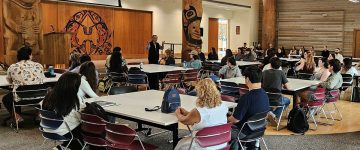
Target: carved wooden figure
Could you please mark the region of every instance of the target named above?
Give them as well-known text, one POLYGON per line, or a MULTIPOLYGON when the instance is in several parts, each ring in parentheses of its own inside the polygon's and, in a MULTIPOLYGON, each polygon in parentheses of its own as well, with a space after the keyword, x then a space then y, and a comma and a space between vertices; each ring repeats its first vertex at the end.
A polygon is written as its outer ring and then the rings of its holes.
POLYGON ((42 36, 41 35, 41 19, 40 0, 3 0, 3 4, 4 28, 4 45, 7 57, 6 60, 7 63, 14 63, 16 60, 16 50, 25 45, 30 46, 33 50, 33 55, 40 55, 41 43, 42 36))
POLYGON ((183 0, 183 14, 182 18, 183 26, 183 42, 182 47, 183 45, 182 52, 182 60, 189 60, 189 54, 193 49, 194 51, 197 46, 201 47, 202 43, 201 37, 200 26, 201 21, 203 12, 202 4, 202 0, 183 0))

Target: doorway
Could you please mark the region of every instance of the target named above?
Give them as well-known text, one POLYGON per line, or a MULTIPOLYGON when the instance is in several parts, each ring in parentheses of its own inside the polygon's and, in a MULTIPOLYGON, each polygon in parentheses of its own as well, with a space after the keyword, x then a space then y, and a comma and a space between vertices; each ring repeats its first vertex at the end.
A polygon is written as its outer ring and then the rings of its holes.
POLYGON ((208 51, 209 53, 212 47, 213 47, 218 51, 225 51, 229 46, 229 24, 227 19, 209 18, 208 44, 208 51))
POLYGON ((360 29, 355 29, 354 32, 354 46, 353 57, 358 58, 360 58, 360 29))

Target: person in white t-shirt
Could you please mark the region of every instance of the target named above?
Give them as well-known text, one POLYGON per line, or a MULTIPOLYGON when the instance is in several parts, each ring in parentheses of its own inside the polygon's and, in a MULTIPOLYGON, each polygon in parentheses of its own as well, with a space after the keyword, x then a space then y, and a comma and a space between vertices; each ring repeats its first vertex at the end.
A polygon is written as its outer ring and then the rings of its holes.
MULTIPOLYGON (((214 82, 209 78, 199 81, 195 88, 197 93, 198 98, 196 102, 196 107, 190 111, 188 111, 183 108, 179 107, 176 111, 176 116, 180 122, 186 125, 192 125, 193 133, 207 127, 209 127, 226 124, 227 123, 227 119, 226 115, 228 111, 227 106, 222 102, 220 94, 214 82)), ((227 143, 222 144, 204 148, 199 145, 195 139, 190 149, 203 150, 207 150, 222 149, 226 147, 227 143)), ((191 137, 181 139, 175 148, 175 150, 188 150, 190 146, 191 141, 191 137)))
POLYGON ((343 62, 344 62, 344 64, 341 71, 342 74, 349 74, 353 76, 358 75, 358 70, 353 66, 352 65, 352 60, 349 58, 345 58, 343 62))

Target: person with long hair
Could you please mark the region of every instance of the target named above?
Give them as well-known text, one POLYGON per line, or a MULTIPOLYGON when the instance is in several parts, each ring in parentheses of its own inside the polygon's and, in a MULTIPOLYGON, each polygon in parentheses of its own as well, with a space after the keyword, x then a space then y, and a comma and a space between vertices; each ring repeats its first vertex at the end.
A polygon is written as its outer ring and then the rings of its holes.
POLYGON ((327 58, 324 57, 322 58, 318 61, 318 64, 320 69, 316 72, 314 76, 316 81, 317 80, 318 80, 322 82, 326 81, 327 79, 330 75, 331 74, 329 70, 329 63, 327 59, 327 58))
POLYGON ((95 66, 93 62, 86 62, 81 65, 79 73, 82 77, 83 78, 88 82, 92 90, 95 91, 97 90, 97 85, 96 74, 96 70, 95 66))
MULTIPOLYGON (((66 137, 71 139, 71 134, 77 139, 82 140, 81 128, 80 124, 81 122, 79 110, 86 106, 80 100, 78 96, 79 89, 81 84, 81 77, 77 73, 67 72, 61 76, 56 84, 43 101, 42 105, 42 109, 51 111, 55 111, 59 115, 64 116, 64 123, 61 124, 58 129, 52 130, 44 128, 45 132, 55 133, 66 137), (70 129, 71 133, 67 130, 67 125, 70 129), (66 126, 65 122, 68 123, 66 126), (63 95, 66 94, 66 96, 63 95)), ((81 145, 74 139, 69 146, 70 149, 82 149, 81 145)), ((63 142, 62 146, 66 146, 69 142, 63 142)), ((60 145, 56 148, 61 149, 60 145)))
POLYGON ((68 70, 70 70, 68 71, 72 70, 81 65, 80 62, 80 56, 81 54, 77 52, 74 52, 70 54, 69 61, 70 61, 69 63, 70 65, 68 70))
POLYGON ((208 55, 208 60, 218 60, 218 55, 215 48, 213 47, 212 46, 211 51, 208 55))
POLYGON ((122 54, 119 52, 113 52, 113 54, 111 56, 110 60, 110 64, 109 68, 108 68, 110 72, 123 73, 127 73, 128 71, 128 69, 126 65, 123 65, 122 54))
MULTIPOLYGON (((175 111, 176 116, 180 122, 186 125, 192 125, 192 128, 195 132, 204 128, 209 127, 225 124, 227 123, 226 115, 228 111, 226 104, 222 102, 220 93, 217 88, 214 82, 209 78, 205 78, 207 79, 200 80, 195 87, 197 95, 196 107, 190 111, 188 111, 181 107, 177 108, 176 113, 175 111)), ((175 148, 175 150, 188 150, 191 142, 191 137, 181 139, 175 148)), ((221 149, 226 147, 227 143, 223 143, 223 144, 212 146, 204 149, 221 149)), ((205 148, 200 147, 196 140, 192 145, 191 149, 201 150, 205 148)))
POLYGON ((341 73, 344 74, 349 74, 353 76, 358 75, 358 72, 354 66, 353 68, 352 61, 350 58, 346 58, 343 60, 344 64, 345 65, 343 65, 341 73))
POLYGON ((285 54, 285 50, 283 46, 280 48, 278 48, 277 53, 276 52, 277 57, 282 58, 286 56, 285 54))
POLYGON ((302 73, 306 73, 311 74, 315 71, 316 64, 314 60, 313 54, 310 52, 308 51, 304 53, 304 57, 306 58, 300 60, 300 64, 296 67, 296 71, 298 71, 302 73))
POLYGON ((238 49, 238 53, 234 56, 236 61, 240 61, 244 58, 245 54, 245 51, 246 49, 242 47, 239 47, 238 49))
POLYGON ((221 64, 222 66, 226 65, 227 60, 229 57, 233 57, 233 53, 232 53, 231 49, 226 49, 226 54, 221 60, 221 64))

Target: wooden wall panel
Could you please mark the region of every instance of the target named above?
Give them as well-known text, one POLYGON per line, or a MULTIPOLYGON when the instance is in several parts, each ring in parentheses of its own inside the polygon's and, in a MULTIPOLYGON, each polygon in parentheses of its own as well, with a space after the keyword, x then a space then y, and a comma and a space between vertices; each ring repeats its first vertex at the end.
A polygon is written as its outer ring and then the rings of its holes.
MULTIPOLYGON (((0 35, 3 35, 4 34, 3 29, 3 0, 0 0, 0 35)), ((4 42, 4 38, 0 38, 0 61, 4 62, 5 54, 4 42)))
POLYGON ((360 58, 360 29, 356 29, 355 31, 354 29, 354 49, 353 56, 357 58, 360 58))
POLYGON ((218 49, 218 45, 219 29, 219 23, 217 18, 209 18, 209 22, 208 37, 208 52, 211 52, 211 48, 214 47, 217 51, 218 49))
POLYGON ((321 50, 324 45, 328 45, 330 49, 336 47, 343 48, 343 43, 344 35, 343 37, 344 29, 344 11, 292 11, 290 12, 279 12, 278 23, 278 34, 277 38, 278 42, 278 45, 282 45, 289 48, 294 45, 298 47, 303 46, 307 48, 314 46, 316 50, 321 50))
MULTIPOLYGON (((112 35, 109 41, 112 45, 112 48, 119 46, 122 48, 122 53, 125 58, 146 58, 147 54, 145 50, 145 44, 150 40, 152 33, 152 12, 146 11, 141 11, 124 9, 112 7, 105 7, 72 3, 43 1, 42 3, 43 15, 43 32, 46 33, 51 31, 49 26, 51 24, 55 25, 56 31, 63 31, 69 19, 76 13, 82 10, 91 10, 97 13, 103 19, 112 35)), ((91 39, 95 42, 97 38, 96 34, 88 35, 83 34, 83 30, 79 30, 78 35, 79 41, 83 41, 85 39, 91 39)), ((103 55, 96 54, 90 56, 94 59, 105 59, 105 52, 103 55)), ((88 19, 83 22, 84 25, 89 27, 92 23, 90 19, 88 19)), ((94 28, 93 33, 97 30, 94 28)))
MULTIPOLYGON (((277 31, 278 29, 279 38, 277 38, 279 45, 283 44, 287 48, 291 48, 292 45, 300 45, 315 46, 316 50, 321 50, 324 44, 328 45, 329 49, 333 49, 337 47, 343 48, 343 54, 349 56, 353 55, 354 45, 354 35, 353 31, 360 28, 360 4, 353 3, 346 0, 281 0, 277 0, 278 18, 279 18, 277 31), (288 40, 294 38, 292 36, 297 32, 306 32, 312 35, 299 37, 297 40, 299 39, 305 43, 301 43, 288 40), (281 19, 289 19, 289 17, 293 17, 292 21, 294 21, 293 26, 289 25, 281 19), (340 32, 341 24, 342 26, 342 38, 340 36, 340 32), (328 14, 323 18, 322 14, 328 14), (325 35, 329 35, 327 39, 325 35), (310 32, 310 29, 315 30, 310 32), (343 38, 342 41, 338 39, 343 38), (289 37, 284 39, 283 38, 289 36, 289 37), (286 35, 290 32, 290 35, 286 35), (341 23, 340 24, 342 18, 342 24, 341 23), (303 18, 308 17, 310 18, 303 18)), ((262 0, 260 0, 259 36, 263 32, 261 28, 266 25, 262 23, 262 5, 262 0)))
POLYGON ((276 6, 277 0, 262 0, 264 2, 262 2, 263 13, 262 24, 263 22, 264 26, 262 26, 262 46, 264 49, 268 48, 268 45, 271 44, 275 45, 276 43, 276 28, 277 24, 276 20, 277 16, 277 4, 276 6))

